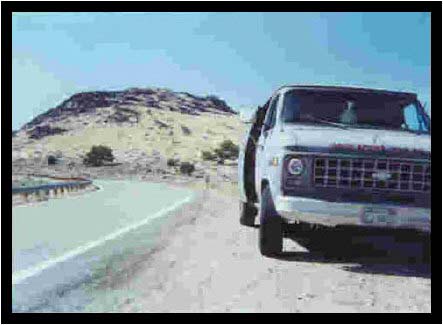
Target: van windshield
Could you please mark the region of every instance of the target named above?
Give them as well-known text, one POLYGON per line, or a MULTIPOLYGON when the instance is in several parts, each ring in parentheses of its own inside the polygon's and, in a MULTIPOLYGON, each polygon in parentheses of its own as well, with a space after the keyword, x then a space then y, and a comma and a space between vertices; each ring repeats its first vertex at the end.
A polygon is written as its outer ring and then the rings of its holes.
POLYGON ((286 123, 313 124, 319 124, 323 125, 327 123, 339 125, 345 127, 383 129, 406 131, 418 133, 429 133, 429 127, 430 123, 428 115, 423 114, 418 102, 413 98, 375 93, 361 94, 352 93, 316 92, 312 91, 308 92, 291 91, 285 94, 283 102, 282 121, 286 123))

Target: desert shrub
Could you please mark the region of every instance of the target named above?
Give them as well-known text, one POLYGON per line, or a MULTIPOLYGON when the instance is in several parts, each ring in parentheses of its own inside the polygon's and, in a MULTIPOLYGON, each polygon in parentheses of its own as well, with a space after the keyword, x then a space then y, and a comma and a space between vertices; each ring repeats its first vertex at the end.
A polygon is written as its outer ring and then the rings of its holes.
POLYGON ((62 158, 63 158, 63 152, 61 150, 57 150, 55 153, 55 157, 59 159, 62 158))
POLYGON ((191 135, 192 131, 187 127, 183 125, 181 127, 182 132, 186 135, 191 135))
POLYGON ((104 165, 105 162, 111 162, 115 159, 112 153, 112 149, 106 146, 102 145, 97 145, 99 146, 92 146, 91 150, 87 153, 85 158, 84 159, 83 163, 86 165, 95 166, 95 167, 104 165))
POLYGON ((202 151, 202 159, 205 160, 217 161, 220 164, 224 164, 224 160, 227 159, 237 159, 239 152, 239 147, 230 140, 225 140, 218 147, 213 150, 213 152, 209 151, 202 151))
POLYGON ((154 119, 154 123, 160 127, 158 128, 171 128, 169 127, 171 126, 166 123, 157 119, 154 119))
POLYGON ((183 133, 183 134, 187 135, 191 135, 192 132, 191 131, 189 128, 183 125, 181 125, 181 129, 183 133))
POLYGON ((191 175, 195 170, 195 168, 194 164, 187 162, 182 162, 180 165, 180 172, 183 174, 191 175))
POLYGON ((205 97, 209 100, 211 100, 216 101, 221 99, 217 96, 215 95, 214 95, 209 95, 205 97))
POLYGON ((57 164, 57 159, 54 155, 50 155, 47 157, 48 165, 53 165, 57 164))
POLYGON ((226 159, 235 159, 238 157, 239 151, 239 147, 230 140, 226 140, 221 143, 219 147, 214 150, 214 152, 219 158, 226 159))
POLYGON ((167 161, 167 166, 172 167, 178 166, 179 162, 179 159, 169 158, 167 161))
POLYGON ((202 151, 202 159, 205 160, 211 160, 209 161, 215 160, 217 159, 217 155, 216 154, 209 151, 202 151))
POLYGON ((220 106, 226 106, 226 102, 218 97, 219 96, 214 95, 210 95, 205 98, 208 100, 209 100, 215 104, 215 105, 220 106))

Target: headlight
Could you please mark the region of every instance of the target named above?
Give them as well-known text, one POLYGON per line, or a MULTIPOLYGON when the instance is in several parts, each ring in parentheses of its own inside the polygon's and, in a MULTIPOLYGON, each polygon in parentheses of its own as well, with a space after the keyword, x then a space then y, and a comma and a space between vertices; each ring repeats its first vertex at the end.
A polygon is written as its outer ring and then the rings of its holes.
POLYGON ((303 161, 300 159, 296 158, 292 158, 289 162, 287 166, 287 167, 289 174, 294 175, 301 175, 304 169, 303 161))

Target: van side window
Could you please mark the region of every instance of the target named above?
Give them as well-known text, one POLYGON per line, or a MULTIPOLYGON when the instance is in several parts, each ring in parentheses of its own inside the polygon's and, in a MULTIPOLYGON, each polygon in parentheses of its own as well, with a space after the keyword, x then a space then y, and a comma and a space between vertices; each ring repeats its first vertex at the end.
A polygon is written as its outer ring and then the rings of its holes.
POLYGON ((279 97, 279 94, 278 96, 274 98, 274 99, 271 103, 270 107, 266 116, 265 123, 267 127, 267 129, 271 129, 275 126, 276 122, 276 110, 279 97))
POLYGON ((402 126, 403 129, 407 129, 415 131, 424 132, 429 132, 428 126, 423 115, 419 110, 416 104, 409 104, 403 108, 403 119, 404 123, 402 126))

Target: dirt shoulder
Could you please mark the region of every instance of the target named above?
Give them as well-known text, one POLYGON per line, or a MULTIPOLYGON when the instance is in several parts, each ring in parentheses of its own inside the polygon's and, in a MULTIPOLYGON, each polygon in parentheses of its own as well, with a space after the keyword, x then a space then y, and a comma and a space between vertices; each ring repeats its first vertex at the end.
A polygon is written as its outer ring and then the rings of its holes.
POLYGON ((238 220, 238 200, 233 196, 221 194, 220 190, 202 191, 194 202, 179 210, 165 227, 159 239, 157 248, 146 254, 127 259, 117 272, 111 272, 102 282, 101 289, 107 299, 113 299, 111 303, 96 304, 93 309, 98 311, 139 312, 430 312, 431 298, 430 264, 420 262, 421 239, 387 243, 388 250, 362 249, 358 246, 348 248, 342 256, 331 257, 326 251, 311 252, 291 239, 284 239, 285 253, 281 258, 267 258, 260 255, 257 245, 258 229, 240 226, 238 220), (118 293, 117 298, 111 292, 118 293))

